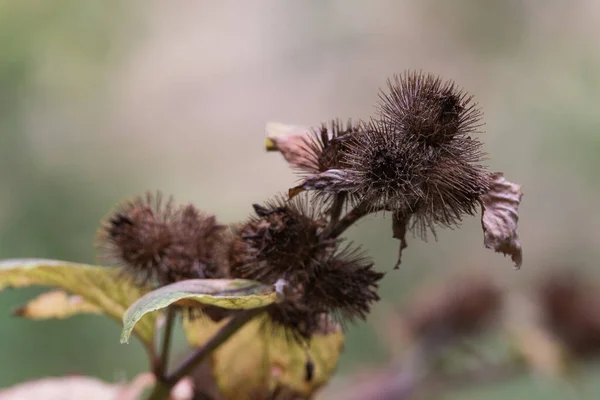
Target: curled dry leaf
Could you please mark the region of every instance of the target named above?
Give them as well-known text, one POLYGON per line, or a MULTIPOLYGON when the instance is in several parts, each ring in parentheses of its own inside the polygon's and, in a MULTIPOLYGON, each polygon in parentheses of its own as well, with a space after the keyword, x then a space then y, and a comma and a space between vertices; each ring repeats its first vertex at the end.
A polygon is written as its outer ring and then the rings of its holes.
POLYGON ((266 129, 267 136, 265 146, 267 151, 278 151, 282 154, 284 158, 292 168, 298 168, 307 163, 309 159, 310 137, 309 139, 310 128, 280 123, 272 122, 267 124, 266 129))
POLYGON ((351 187, 348 183, 349 181, 347 177, 348 173, 347 171, 332 169, 321 173, 310 175, 304 178, 301 184, 289 190, 289 197, 292 198, 298 194, 306 190, 316 190, 327 193, 339 193, 351 189, 351 187))
POLYGON ((398 256, 397 262, 394 269, 398 269, 401 262, 402 252, 407 246, 407 242, 405 236, 406 234, 409 217, 405 214, 401 212, 394 212, 392 220, 393 238, 400 240, 398 256))
POLYGON ((13 312, 14 315, 37 320, 50 319, 54 318, 61 319, 67 318, 79 314, 102 314, 103 310, 98 306, 87 301, 81 295, 70 295, 66 292, 61 290, 55 290, 40 295, 23 306, 16 308, 13 312))
POLYGON ((523 195, 520 185, 512 183, 505 179, 503 173, 496 172, 490 175, 491 180, 490 189, 487 193, 481 196, 482 212, 482 226, 484 234, 484 246, 510 256, 515 265, 518 270, 522 264, 522 250, 520 240, 517 232, 518 220, 518 208, 523 195))

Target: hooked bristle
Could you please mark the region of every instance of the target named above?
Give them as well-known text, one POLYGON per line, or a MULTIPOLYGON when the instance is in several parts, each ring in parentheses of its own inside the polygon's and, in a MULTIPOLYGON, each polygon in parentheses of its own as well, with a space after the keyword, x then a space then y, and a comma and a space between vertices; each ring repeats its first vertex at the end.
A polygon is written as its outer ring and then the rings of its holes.
POLYGON ((438 147, 444 147, 457 137, 463 137, 477 132, 480 127, 481 111, 473 101, 473 97, 457 87, 453 81, 444 81, 432 74, 426 74, 414 71, 408 71, 403 74, 394 76, 392 80, 388 80, 388 92, 380 92, 378 110, 381 120, 396 130, 404 133, 414 140, 427 146, 438 147))
POLYGON ((314 268, 320 253, 327 250, 328 244, 320 241, 319 236, 325 227, 325 222, 322 218, 321 212, 301 196, 289 200, 279 197, 263 205, 254 205, 256 217, 252 217, 245 223, 238 228, 230 252, 230 265, 232 275, 237 278, 257 280, 264 283, 274 284, 278 279, 293 279, 293 283, 306 281, 314 268))
POLYGON ((108 217, 99 234, 100 243, 104 250, 103 257, 109 261, 123 267, 123 271, 140 283, 160 286, 186 279, 223 277, 222 267, 224 263, 220 258, 218 249, 222 244, 224 226, 218 225, 214 216, 203 214, 190 204, 176 209, 171 198, 164 204, 161 193, 147 193, 121 205, 108 217))

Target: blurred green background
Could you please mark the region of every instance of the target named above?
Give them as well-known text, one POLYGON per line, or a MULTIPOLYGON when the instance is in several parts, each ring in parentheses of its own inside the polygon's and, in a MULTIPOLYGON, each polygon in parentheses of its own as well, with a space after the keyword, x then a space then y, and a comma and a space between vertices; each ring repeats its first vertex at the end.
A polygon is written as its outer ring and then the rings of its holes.
MULTIPOLYGON (((411 239, 400 270, 388 273, 382 289, 382 308, 402 301, 411 288, 441 271, 480 268, 525 291, 532 277, 551 265, 584 267, 594 273, 598 255, 600 139, 600 4, 596 0, 556 1, 532 0, 421 0, 399 1, 317 0, 301 2, 259 1, 252 2, 71 0, 19 1, 1 0, 0 11, 0 258, 43 257, 95 263, 94 237, 100 220, 118 201, 148 189, 159 189, 183 202, 191 201, 229 223, 249 215, 252 205, 290 187, 296 179, 280 156, 263 152, 265 122, 314 125, 333 118, 368 118, 387 78, 406 69, 420 69, 453 79, 475 96, 485 112, 486 133, 482 136, 492 169, 504 171, 508 179, 523 184, 525 195, 521 208, 520 233, 525 252, 524 270, 513 272, 510 261, 483 248, 479 218, 467 219, 460 230, 439 232, 438 242, 411 239)), ((82 316, 59 322, 33 322, 10 317, 11 310, 40 290, 3 291, 0 298, 0 388, 37 377, 82 373, 113 381, 130 378, 147 367, 141 345, 119 345, 119 327, 105 318, 82 316)), ((373 328, 379 311, 376 307, 373 319, 351 328, 339 373, 340 377, 386 361, 386 353, 373 328)), ((390 221, 370 216, 349 234, 368 248, 382 271, 392 269, 398 246, 391 236, 390 221)), ((502 398, 561 399, 568 395, 546 382, 525 376, 517 381, 447 398, 498 399, 502 398)), ((591 386, 589 399, 600 398, 600 386, 591 386)), ((588 384, 600 376, 592 368, 588 384)))

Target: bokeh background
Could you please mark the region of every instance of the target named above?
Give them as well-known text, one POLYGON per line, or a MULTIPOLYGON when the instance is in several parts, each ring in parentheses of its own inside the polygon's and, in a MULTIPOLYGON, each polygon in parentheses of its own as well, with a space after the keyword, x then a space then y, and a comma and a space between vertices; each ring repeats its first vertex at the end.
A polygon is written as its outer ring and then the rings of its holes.
MULTIPOLYGON (((296 179, 279 155, 264 152, 265 123, 272 121, 313 126, 333 118, 368 118, 387 78, 406 69, 420 69, 453 79, 475 96, 485 113, 484 141, 491 168, 522 184, 525 194, 521 208, 520 233, 525 252, 524 270, 513 272, 510 261, 483 248, 479 218, 468 218, 460 230, 439 232, 438 241, 411 239, 400 270, 388 273, 382 288, 383 300, 367 322, 351 327, 336 381, 389 359, 376 327, 392 304, 402 305, 409 293, 421 282, 467 268, 487 270, 516 290, 526 291, 534 278, 552 266, 583 269, 595 277, 600 233, 599 193, 600 143, 600 3, 594 0, 553 1, 543 0, 421 0, 399 1, 318 0, 299 2, 264 1, 52 0, 27 2, 2 0, 0 4, 0 258, 43 257, 95 263, 94 238, 100 219, 119 201, 151 188, 173 195, 180 202, 191 202, 231 223, 249 215, 252 205, 290 187, 296 179)), ((131 378, 147 365, 140 345, 119 345, 119 326, 102 317, 82 316, 63 321, 33 322, 9 316, 12 309, 40 290, 4 291, 0 296, 0 388, 37 377, 82 373, 113 381, 131 378)), ((517 379, 479 389, 447 394, 447 398, 499 399, 503 398, 564 399, 567 393, 530 374, 517 379)), ((348 234, 369 249, 382 271, 394 266, 397 249, 388 218, 368 217, 348 234)), ((591 367, 587 380, 589 399, 600 398, 600 386, 592 384, 600 375, 591 367)))

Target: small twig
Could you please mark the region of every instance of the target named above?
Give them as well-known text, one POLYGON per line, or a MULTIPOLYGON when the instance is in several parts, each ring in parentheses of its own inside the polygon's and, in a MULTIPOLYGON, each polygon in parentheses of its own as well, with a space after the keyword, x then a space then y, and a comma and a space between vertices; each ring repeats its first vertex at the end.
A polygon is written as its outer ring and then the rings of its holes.
POLYGON ((199 348, 188 358, 181 363, 173 373, 168 375, 166 380, 169 385, 173 386, 181 379, 191 372, 195 366, 196 366, 221 345, 226 341, 235 333, 248 322, 264 311, 263 307, 243 311, 237 314, 226 324, 207 342, 203 346, 199 348))
POLYGON ((159 382, 165 379, 165 375, 168 367, 170 350, 172 339, 172 335, 174 324, 176 317, 176 310, 172 307, 168 307, 166 314, 166 323, 163 335, 162 345, 161 346, 160 355, 154 367, 153 372, 159 382))
POLYGON ((341 192, 335 195, 331 208, 330 214, 330 226, 333 226, 338 223, 341 215, 344 208, 344 204, 347 197, 347 192, 341 192))
POLYGON ((231 320, 224 325, 212 338, 201 347, 197 349, 172 372, 174 373, 169 374, 162 380, 157 381, 156 385, 147 400, 161 400, 167 398, 173 387, 182 379, 191 373, 193 369, 203 361, 242 327, 251 320, 263 312, 265 308, 254 308, 256 309, 245 310, 234 315, 231 320))
POLYGON ((370 203, 366 201, 362 201, 350 211, 340 220, 331 227, 324 235, 325 239, 334 239, 338 237, 346 230, 355 223, 361 218, 371 213, 377 212, 382 210, 382 208, 373 208, 370 203))

